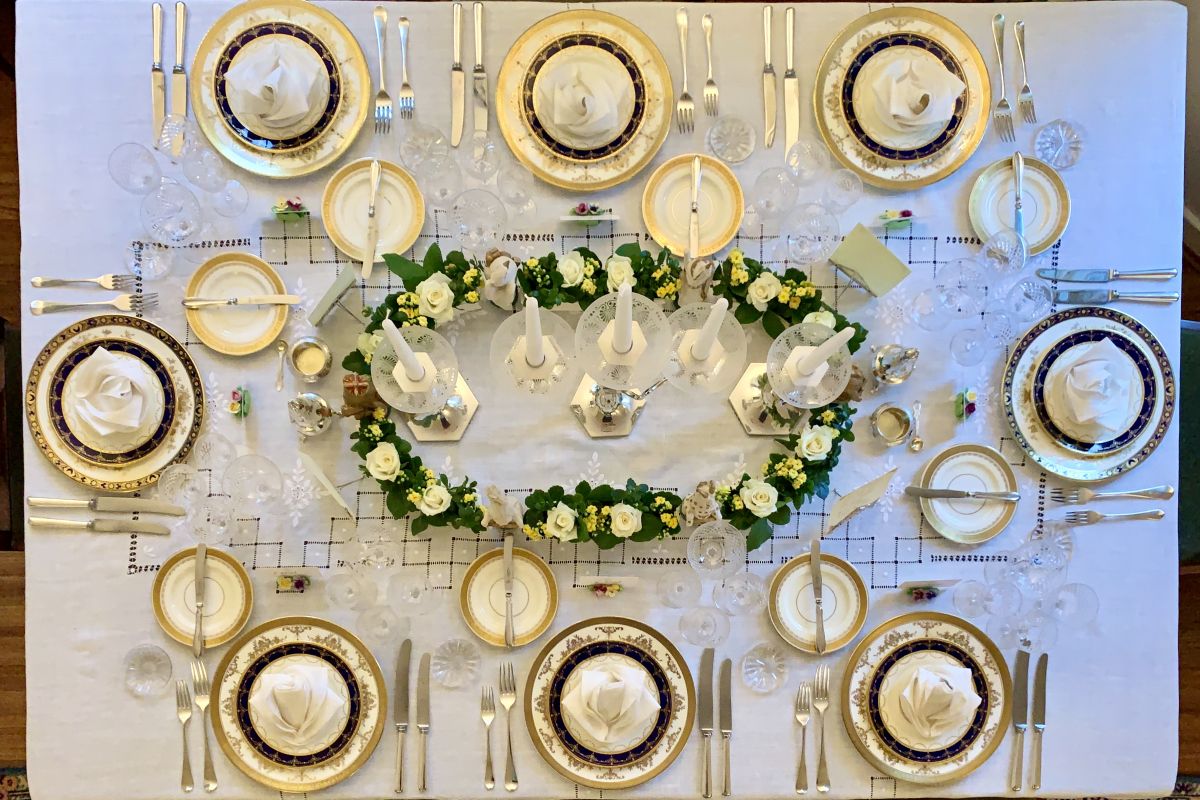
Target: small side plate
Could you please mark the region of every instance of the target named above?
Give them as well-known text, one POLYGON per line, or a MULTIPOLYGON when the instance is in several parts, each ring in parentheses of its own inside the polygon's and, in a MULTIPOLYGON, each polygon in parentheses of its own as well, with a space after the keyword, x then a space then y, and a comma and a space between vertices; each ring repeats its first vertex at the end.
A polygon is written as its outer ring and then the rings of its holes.
MULTIPOLYGON (((1030 256, 1044 252, 1062 237, 1069 221, 1071 209, 1070 195, 1065 184, 1052 166, 1034 158, 1026 157, 1023 181, 1023 223, 1030 256)), ((1015 222, 1014 200, 1015 190, 1011 159, 1003 158, 984 169, 974 183, 969 200, 969 213, 972 226, 978 236, 985 241, 1004 228, 1011 228, 1015 222)))
MULTIPOLYGON (((520 646, 531 642, 548 630, 556 615, 558 604, 558 591, 553 572, 537 554, 521 548, 513 548, 514 585, 513 590, 513 609, 515 645, 520 646)), ((460 606, 464 620, 473 633, 486 643, 500 647, 504 646, 505 600, 502 549, 498 548, 481 555, 467 569, 460 588, 460 606)))
MULTIPOLYGON (((1013 492, 1018 490, 1015 474, 997 450, 982 445, 964 444, 951 447, 934 456, 921 471, 917 483, 922 488, 955 489, 966 491, 1013 492)), ((1009 523, 1015 514, 1017 503, 968 499, 939 499, 921 498, 919 502, 924 517, 939 535, 962 544, 979 544, 997 536, 1009 523)))
MULTIPOLYGON (((362 257, 362 250, 366 240, 371 158, 364 158, 347 164, 334 173, 326 185, 322 201, 322 217, 330 238, 341 251, 356 261, 362 257)), ((379 234, 375 256, 378 262, 384 253, 404 253, 416 240, 425 221, 425 207, 423 197, 413 177, 396 163, 380 160, 382 176, 376 207, 379 234)))
MULTIPOLYGON (((809 564, 811 555, 807 553, 792 559, 777 570, 771 579, 768 598, 768 613, 772 624, 781 637, 792 646, 804 652, 815 653, 816 629, 815 601, 809 564)), ((869 605, 869 598, 865 584, 854 566, 839 558, 822 553, 823 603, 827 641, 826 654, 838 650, 851 642, 864 626, 869 605)))
MULTIPOLYGON (((248 355, 257 352, 277 340, 286 322, 290 307, 279 306, 216 306, 186 309, 187 323, 203 343, 217 352, 232 356, 248 355)), ((287 293, 284 282, 269 264, 255 256, 245 253, 223 253, 205 262, 193 275, 186 289, 186 296, 217 298, 287 293)))
MULTIPOLYGON (((694 154, 684 154, 668 160, 652 173, 645 187, 642 200, 642 215, 647 229, 655 241, 680 257, 686 252, 690 217, 691 165, 694 154)), ((712 255, 732 240, 741 224, 744 211, 744 199, 739 182, 728 166, 713 157, 701 155, 702 168, 699 203, 700 243, 699 252, 693 255, 698 257, 712 255)))
MULTIPOLYGON (((253 591, 251 579, 244 566, 227 552, 210 547, 207 552, 206 566, 204 624, 205 647, 214 647, 230 641, 242 630, 249 618, 253 605, 253 591)), ((195 628, 195 546, 175 553, 159 569, 152 588, 152 601, 155 616, 160 626, 170 637, 180 643, 190 645, 195 628)))

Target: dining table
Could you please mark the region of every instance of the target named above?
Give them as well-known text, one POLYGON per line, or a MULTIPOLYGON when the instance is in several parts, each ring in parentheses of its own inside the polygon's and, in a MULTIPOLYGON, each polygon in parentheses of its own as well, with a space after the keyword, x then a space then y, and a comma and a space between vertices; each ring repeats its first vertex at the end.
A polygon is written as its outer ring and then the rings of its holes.
MULTIPOLYGON (((341 405, 341 356, 353 349, 367 308, 401 283, 381 265, 315 328, 305 315, 341 271, 360 266, 333 244, 321 220, 321 192, 338 165, 363 156, 398 161, 403 119, 386 135, 364 126, 337 165, 283 180, 235 171, 250 197, 244 214, 219 220, 167 277, 153 283, 161 303, 145 316, 182 341, 202 377, 205 426, 277 463, 284 475, 285 509, 241 524, 226 549, 250 571, 255 594, 249 627, 277 617, 309 614, 355 631, 356 613, 330 605, 320 585, 345 562, 346 515, 299 460, 306 453, 322 466, 360 523, 389 523, 401 536, 401 563, 428 575, 440 602, 394 641, 366 641, 393 688, 392 669, 402 638, 412 638, 414 659, 451 638, 473 638, 457 607, 464 573, 477 556, 501 546, 501 534, 435 529, 414 533, 386 512, 384 497, 349 449, 350 420, 303 440, 288 422, 285 401, 309 388, 341 405), (232 250, 251 252, 273 266, 302 306, 289 316, 283 339, 319 334, 335 353, 331 374, 310 387, 288 370, 283 392, 275 391, 276 349, 236 358, 211 351, 188 326, 180 303, 191 271, 208 256, 232 250), (313 212, 299 221, 279 222, 270 211, 280 199, 297 197, 313 212), (313 585, 304 592, 277 592, 278 575, 306 575, 313 585), (254 405, 244 418, 227 409, 234 389, 250 390, 254 405)), ((918 603, 899 588, 910 583, 976 579, 1032 533, 1062 520, 1066 509, 1049 498, 1065 482, 1039 468, 1016 441, 1004 416, 1002 372, 1010 343, 995 343, 979 366, 961 367, 948 354, 946 335, 914 326, 909 306, 939 269, 979 249, 967 207, 974 178, 992 162, 1032 146, 1035 126, 1020 124, 1011 145, 989 129, 974 154, 950 176, 920 189, 872 189, 838 217, 843 234, 893 208, 912 211, 911 226, 876 232, 912 272, 896 289, 875 298, 825 262, 807 270, 830 304, 871 330, 868 345, 899 343, 921 351, 911 380, 857 403, 856 441, 846 447, 828 499, 815 498, 745 559, 749 569, 766 577, 823 533, 822 550, 856 566, 871 597, 865 632, 895 615, 924 609, 955 613, 951 591, 918 603), (1015 473, 1022 500, 1004 534, 969 548, 940 537, 902 491, 933 454, 964 441, 995 447, 1015 473), (922 402, 923 453, 883 446, 869 431, 870 410, 883 401, 922 402), (895 477, 879 502, 829 530, 826 522, 836 497, 894 468, 895 477), (954 395, 975 390, 977 413, 957 421, 954 395)), ((1040 119, 1070 118, 1087 132, 1082 157, 1062 176, 1071 194, 1070 226, 1041 262, 1055 268, 1165 269, 1180 264, 1186 47, 1185 9, 1174 1, 915 4, 944 15, 970 35, 994 71, 990 21, 997 11, 1024 21, 1040 119)), ((67 800, 180 797, 178 724, 170 698, 134 698, 121 686, 122 658, 137 643, 155 643, 173 654, 175 677, 186 677, 189 654, 157 625, 149 594, 158 569, 173 552, 194 542, 181 528, 165 537, 30 531, 26 541, 26 660, 29 783, 36 795, 67 800)), ((142 236, 136 199, 116 187, 105 170, 108 153, 125 141, 149 142, 150 3, 143 0, 25 0, 17 5, 16 57, 23 285, 34 275, 86 276, 120 271, 125 251, 142 236)), ((1069 579, 1092 586, 1102 603, 1098 619, 1082 631, 1061 630, 1051 652, 1041 797, 1156 796, 1170 792, 1176 773, 1178 740, 1177 503, 1167 500, 1164 519, 1073 528, 1069 579)), ((771 438, 747 438, 724 396, 695 400, 668 386, 653 394, 628 438, 590 439, 563 403, 533 404, 501 384, 489 366, 489 340, 505 313, 488 305, 441 327, 480 406, 461 442, 416 442, 415 449, 437 471, 523 496, 534 487, 635 480, 685 496, 701 481, 755 470, 774 446, 771 438)), ((792 797, 799 734, 790 707, 797 681, 832 666, 832 709, 827 727, 831 798, 1006 796, 1013 737, 1006 734, 992 757, 956 782, 924 787, 888 776, 862 758, 841 723, 841 683, 851 646, 823 657, 792 651, 786 688, 770 696, 753 693, 737 676, 742 655, 758 642, 782 643, 765 614, 737 618, 717 657, 733 659, 732 797, 792 797)), ((483 63, 494 82, 510 45, 534 22, 562 10, 594 7, 628 18, 660 46, 678 90, 677 8, 686 8, 694 21, 689 56, 693 96, 699 97, 705 71, 700 16, 712 14, 714 74, 721 87, 721 112, 747 120, 755 131, 755 151, 732 169, 747 190, 762 169, 783 164, 782 124, 773 147, 762 143, 760 3, 570 3, 486 0, 483 63)), ((544 558, 557 579, 560 607, 547 635, 510 653, 482 642, 481 680, 492 683, 502 660, 515 663, 519 697, 536 653, 557 630, 590 617, 634 617, 672 638, 695 676, 701 651, 678 637, 680 612, 658 602, 655 581, 663 569, 687 564, 686 537, 612 547, 528 540, 518 531, 516 544, 544 558), (598 597, 591 584, 614 575, 623 587, 614 597, 598 597)), ((410 779, 410 797, 699 797, 701 741, 696 730, 676 761, 644 786, 604 791, 572 783, 540 759, 518 701, 512 741, 521 783, 516 792, 483 789, 478 682, 462 689, 433 688, 427 794, 410 779)), ((671 131, 654 159, 631 179, 612 187, 583 193, 538 183, 536 225, 504 235, 503 250, 564 253, 583 245, 603 257, 631 241, 656 250, 642 216, 642 190, 652 170, 673 156, 703 151, 711 118, 697 110, 693 134, 671 131), (560 219, 582 200, 610 210, 615 217, 590 227, 560 219)), ((450 129, 451 5, 443 2, 383 2, 390 17, 410 19, 408 72, 418 121, 450 129)), ((801 89, 800 136, 818 141, 812 94, 817 65, 836 33, 881 3, 796 3, 796 71, 801 89)), ((350 798, 393 796, 391 705, 379 749, 351 777, 311 796, 350 798)), ((1106 484, 1110 489, 1169 483, 1194 492, 1194 480, 1178 474, 1178 419, 1142 465, 1106 484)), ((45 458, 26 431, 24 465, 27 495, 77 497, 82 490, 45 458)), ((1174 365, 1179 359, 1180 305, 1115 305, 1151 329, 1174 365)), ((372 2, 320 2, 346 24, 376 72, 372 2)), ((76 318, 24 312, 20 324, 26 374, 45 343, 76 318)), ((264 798, 284 794, 251 781, 217 751, 218 798, 264 798)), ((188 0, 189 54, 230 2, 188 0)), ((446 211, 430 209, 411 253, 453 244, 446 211)), ((776 233, 741 229, 730 246, 772 266, 776 233)), ((762 360, 770 340, 759 328, 748 329, 751 360, 762 360)), ((62 291, 61 299, 96 299, 94 290, 62 291)), ((388 78, 399 87, 399 58, 391 51, 388 78)), ((782 32, 775 32, 775 65, 783 72, 782 32)), ((1147 505, 1122 500, 1110 510, 1131 511, 1147 505)), ((1020 86, 1011 60, 1008 87, 1020 86)))

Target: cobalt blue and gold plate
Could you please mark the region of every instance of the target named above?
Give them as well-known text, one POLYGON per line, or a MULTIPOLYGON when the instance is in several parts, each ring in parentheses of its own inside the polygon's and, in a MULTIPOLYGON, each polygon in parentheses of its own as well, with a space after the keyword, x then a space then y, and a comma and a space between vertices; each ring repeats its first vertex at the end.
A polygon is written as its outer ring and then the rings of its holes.
POLYGON ((864 758, 889 776, 916 783, 933 784, 959 779, 978 768, 995 750, 1006 733, 1011 714, 1011 680, 1005 660, 995 644, 981 631, 958 617, 936 612, 915 612, 890 619, 865 636, 851 653, 842 683, 842 717, 849 737, 864 758), (972 713, 953 728, 926 739, 905 723, 895 703, 899 690, 918 667, 936 664, 964 668, 969 671, 971 687, 981 701, 972 713))
POLYGON ((210 711, 215 735, 227 757, 251 779, 284 792, 308 792, 328 787, 350 776, 370 757, 385 728, 387 706, 386 687, 376 659, 356 637, 333 623, 306 617, 285 617, 265 623, 244 634, 226 653, 214 675, 214 697, 210 711), (259 683, 272 672, 297 665, 326 672, 327 689, 336 699, 336 712, 316 730, 312 739, 300 744, 283 740, 259 719, 251 699, 259 683))

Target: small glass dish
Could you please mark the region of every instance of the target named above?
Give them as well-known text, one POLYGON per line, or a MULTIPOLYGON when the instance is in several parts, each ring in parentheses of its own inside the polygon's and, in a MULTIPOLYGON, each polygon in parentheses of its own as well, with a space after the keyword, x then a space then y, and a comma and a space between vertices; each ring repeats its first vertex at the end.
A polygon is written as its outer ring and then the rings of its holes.
POLYGON ((1078 123, 1062 119, 1056 119, 1045 125, 1037 131, 1033 147, 1038 158, 1058 170, 1065 170, 1077 163, 1083 151, 1086 134, 1085 129, 1078 123))
POLYGON ((725 115, 720 117, 709 129, 705 136, 706 145, 710 153, 725 163, 736 164, 746 160, 755 150, 755 129, 744 120, 738 117, 725 115))
POLYGON ((787 656, 781 647, 775 644, 763 642, 756 645, 743 656, 740 664, 742 681, 747 688, 758 694, 769 694, 786 685, 788 677, 788 669, 787 656))
POLYGON ((150 644, 141 644, 131 649, 124 657, 124 687, 134 696, 140 698, 148 698, 161 695, 169 685, 173 673, 172 662, 168 654, 160 647, 150 644))
POLYGON ((441 643, 434 651, 431 658, 431 675, 435 683, 447 689, 455 689, 474 684, 477 680, 480 672, 481 656, 479 649, 473 642, 462 638, 454 638, 441 643))

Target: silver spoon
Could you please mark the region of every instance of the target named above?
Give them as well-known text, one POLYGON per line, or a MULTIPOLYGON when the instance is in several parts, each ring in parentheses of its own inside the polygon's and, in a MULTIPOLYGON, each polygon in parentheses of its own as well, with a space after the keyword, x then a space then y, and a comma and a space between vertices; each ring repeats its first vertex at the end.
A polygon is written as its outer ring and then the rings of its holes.
POLYGON ((909 450, 914 453, 920 452, 923 448, 923 440, 918 433, 919 418, 922 407, 922 402, 918 400, 913 402, 912 407, 912 426, 911 439, 909 445, 909 450))
POLYGON ((284 364, 285 354, 287 350, 287 341, 280 339, 276 346, 278 354, 278 362, 275 389, 277 392, 282 391, 284 379, 284 364))

